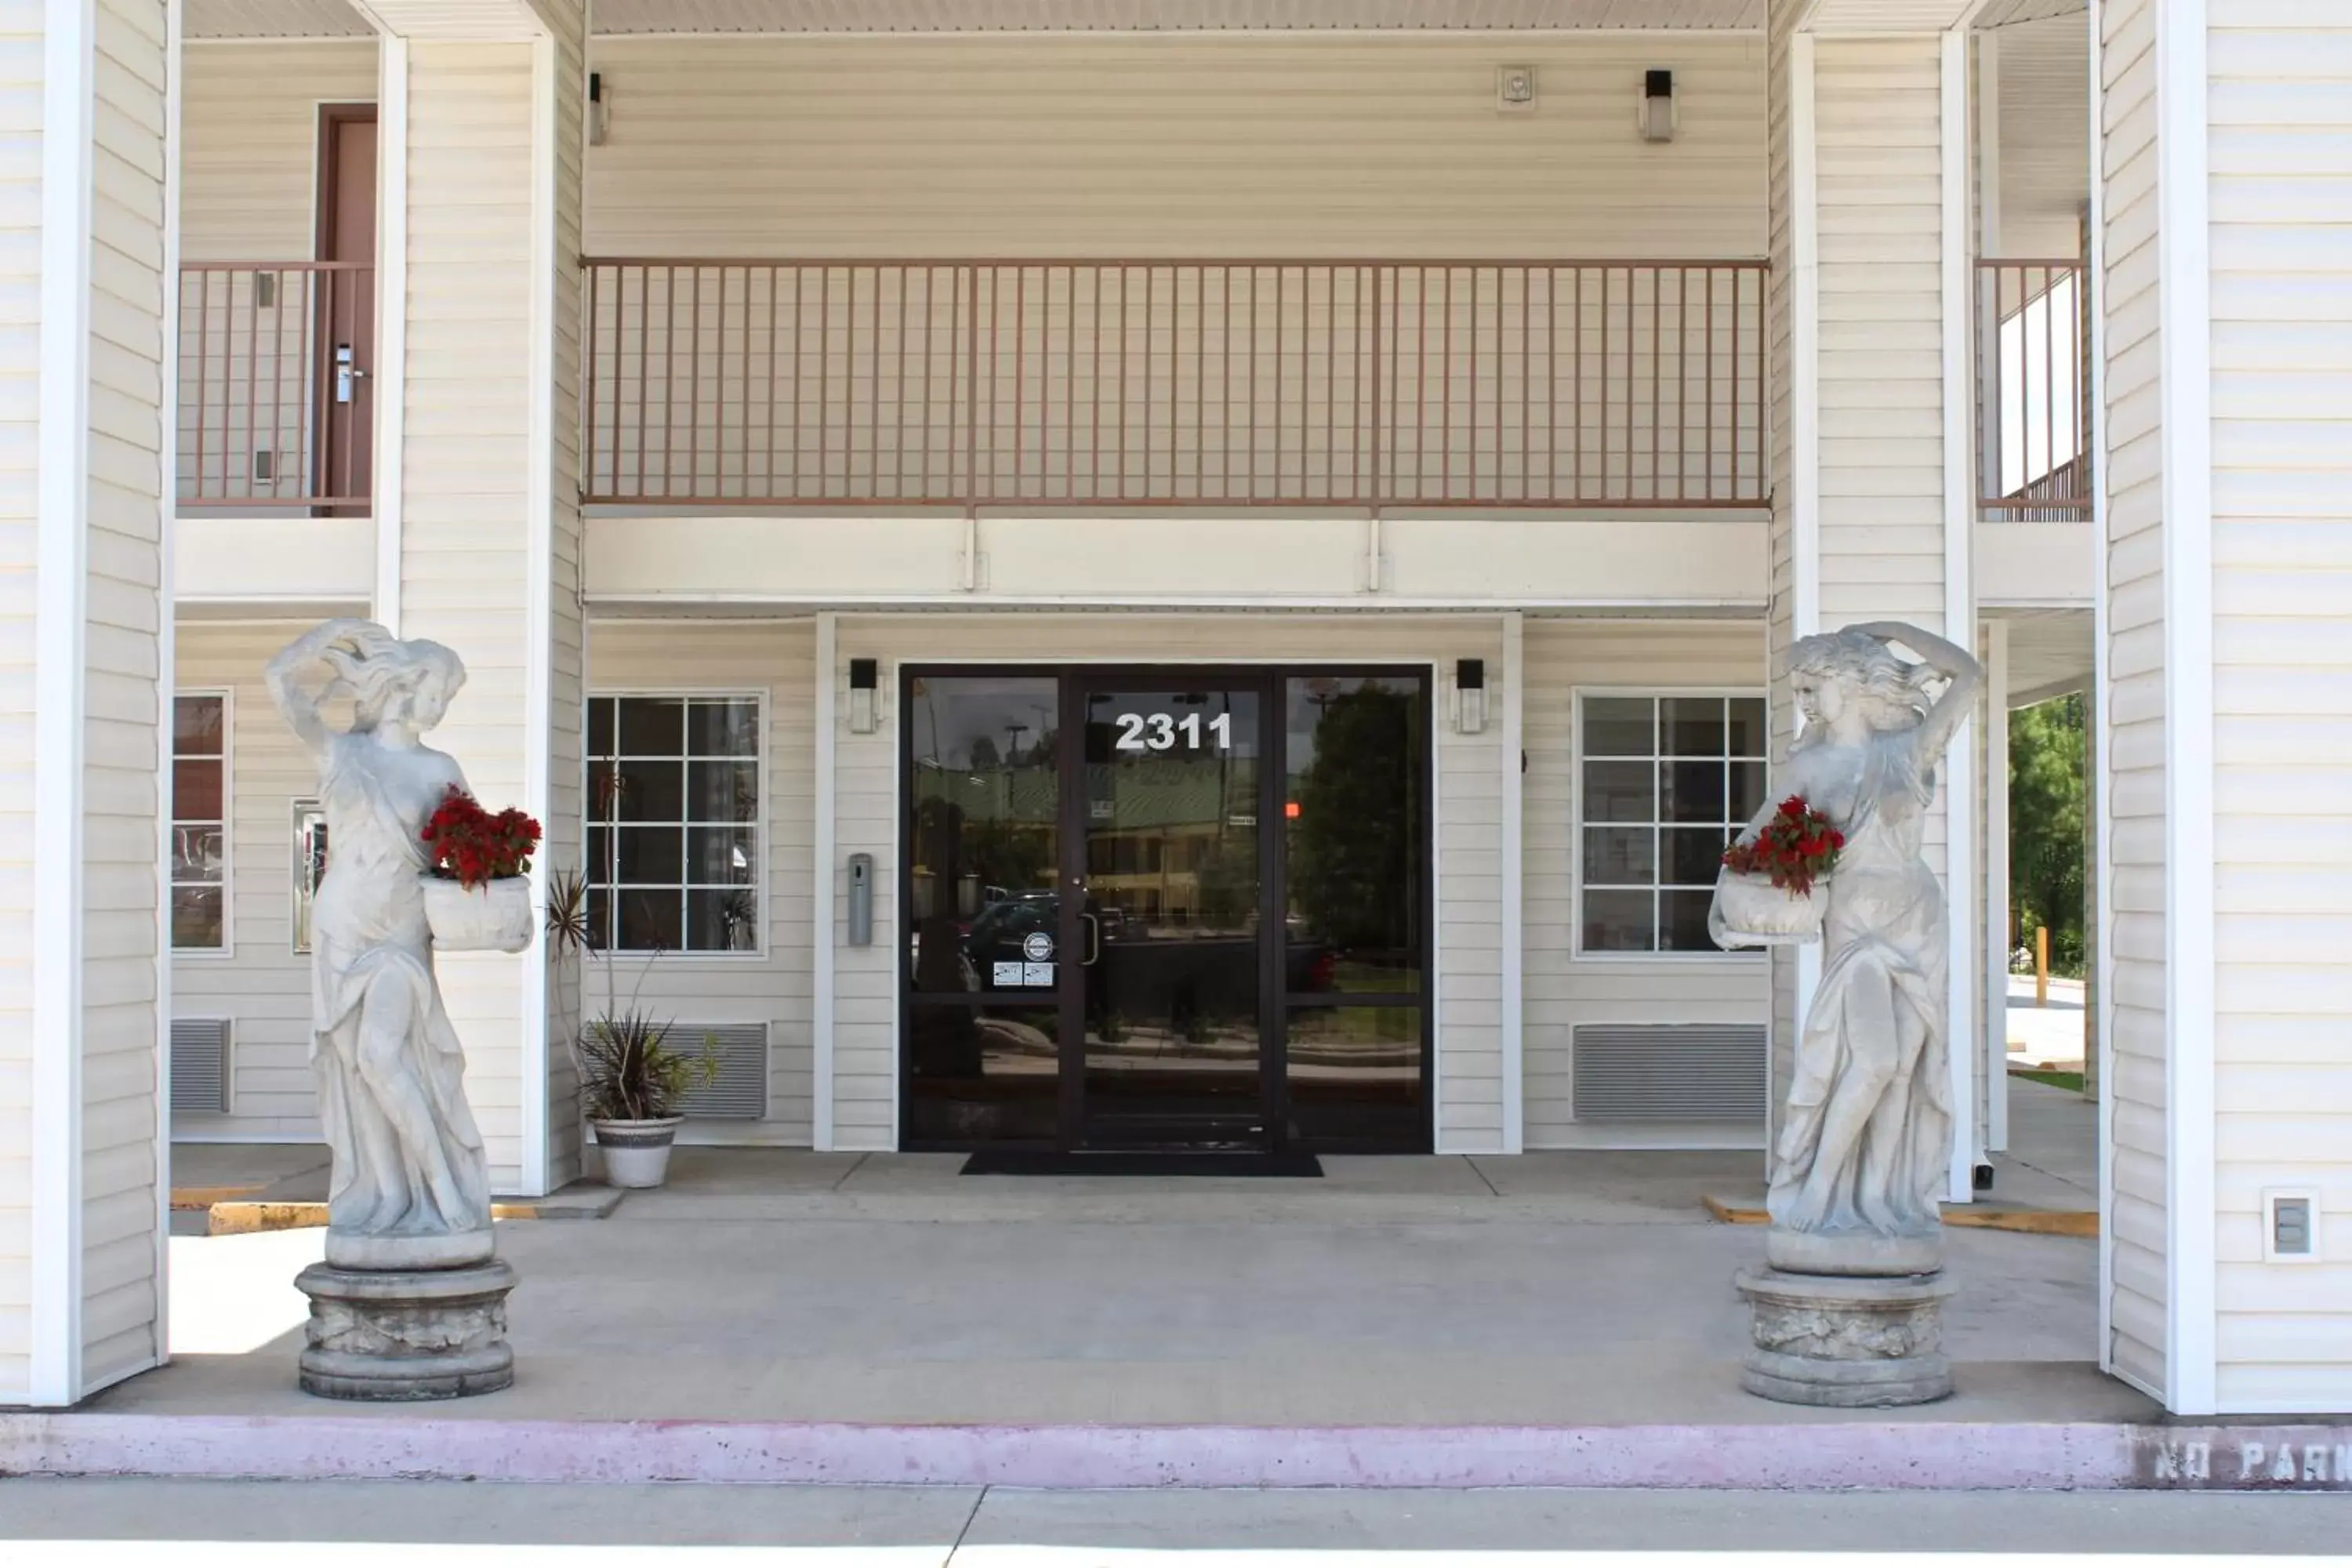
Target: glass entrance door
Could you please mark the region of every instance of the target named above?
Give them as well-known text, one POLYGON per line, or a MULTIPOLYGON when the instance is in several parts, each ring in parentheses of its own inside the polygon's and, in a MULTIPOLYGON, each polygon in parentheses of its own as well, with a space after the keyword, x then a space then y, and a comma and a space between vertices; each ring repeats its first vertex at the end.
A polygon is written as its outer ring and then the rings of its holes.
POLYGON ((1084 885, 1065 928, 1065 943, 1077 957, 1076 1018, 1064 1022, 1078 1079, 1078 1142, 1094 1147, 1265 1148, 1268 1140, 1265 908, 1265 692, 1262 679, 1181 676, 1162 681, 1117 675, 1081 680, 1072 697, 1083 737, 1083 783, 1072 793, 1084 885))
POLYGON ((898 890, 902 1140, 908 1148, 1426 1150, 1431 1145, 1431 737, 1426 670, 977 668, 905 670, 899 714, 905 806, 898 890))

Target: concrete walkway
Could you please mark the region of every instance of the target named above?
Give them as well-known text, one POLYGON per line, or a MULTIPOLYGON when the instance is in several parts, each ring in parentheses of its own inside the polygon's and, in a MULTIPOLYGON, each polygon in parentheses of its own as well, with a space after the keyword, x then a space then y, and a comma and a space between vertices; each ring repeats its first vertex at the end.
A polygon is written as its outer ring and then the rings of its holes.
MULTIPOLYGON (((40 1541, 43 1565, 123 1561, 99 1549, 75 1554, 58 1541, 436 1543, 431 1563, 555 1562, 610 1562, 609 1551, 631 1564, 699 1561, 690 1547, 767 1547, 727 1563, 869 1568, 1164 1568, 1175 1552, 1193 1561, 1276 1568, 1420 1568, 1592 1562, 1595 1554, 1696 1551, 1799 1554, 1825 1552, 2147 1553, 2339 1554, 2352 1537, 2352 1498, 2057 1493, 1961 1494, 1565 1491, 1318 1491, 1035 1492, 1000 1488, 730 1488, 378 1482, 304 1484, 110 1479, 0 1481, 0 1540, 40 1541)), ((315 1564, 317 1552, 245 1548, 233 1554, 173 1552, 168 1561, 263 1568, 315 1564)), ((339 1561, 411 1563, 412 1549, 339 1561)))
MULTIPOLYGON (((604 1222, 502 1225, 499 1245, 523 1279, 510 1304, 520 1380, 510 1392, 432 1408, 436 1420, 638 1418, 922 1424, 1224 1424, 1278 1426, 1842 1422, 1854 1417, 1760 1402, 1736 1387, 1747 1326, 1730 1276, 1760 1255, 1760 1232, 1712 1223, 1698 1202, 1708 1185, 1756 1175, 1757 1153, 1560 1153, 1501 1160, 1328 1160, 1326 1181, 960 1177, 960 1157, 683 1150, 669 1190, 634 1195, 604 1222)), ((1958 1292, 1948 1322, 1959 1392, 1953 1401, 1875 1420, 2134 1421, 2155 1414, 2148 1401, 2095 1371, 2096 1244, 2077 1238, 1952 1231, 1948 1252, 1958 1292)), ((295 1391, 291 1373, 304 1305, 289 1280, 320 1249, 320 1231, 174 1239, 174 1364, 104 1394, 89 1407, 102 1412, 406 1418, 415 1411, 323 1405, 295 1391)))

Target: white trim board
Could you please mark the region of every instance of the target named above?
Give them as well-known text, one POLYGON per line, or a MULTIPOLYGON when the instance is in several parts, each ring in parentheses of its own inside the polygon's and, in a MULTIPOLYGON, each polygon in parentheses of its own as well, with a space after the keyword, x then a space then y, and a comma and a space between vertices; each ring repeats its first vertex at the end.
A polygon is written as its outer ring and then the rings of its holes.
MULTIPOLYGON (((1973 266, 1971 248, 1969 34, 1948 30, 1939 40, 1940 222, 1939 230, 1944 509, 1944 636, 1972 654, 1979 639, 1973 582, 1975 524, 1974 363, 1971 346, 1973 266)), ((1948 1063, 1954 1116, 1948 1174, 1949 1202, 1973 1202, 1973 1172, 1982 1140, 1977 1119, 1976 1052, 1968 1047, 1976 1032, 1977 875, 1978 727, 1970 711, 1957 727, 1945 763, 1948 919, 1948 1063)))
POLYGON ((32 980, 28 1402, 42 1406, 69 1405, 82 1395, 82 1074, 85 864, 82 811, 85 742, 89 450, 89 431, 96 49, 94 0, 44 0, 42 22, 37 444, 35 613, 32 980))
POLYGON ((398 636, 403 610, 402 577, 404 491, 409 97, 409 45, 405 38, 385 33, 378 37, 378 194, 374 392, 375 398, 371 510, 377 532, 373 618, 398 636))
POLYGON ((2158 260, 2164 628, 2166 870, 2165 958, 2168 1281, 2167 1406, 2176 1415, 2213 1415, 2218 1407, 2215 1068, 2216 972, 2210 305, 2208 142, 2207 0, 2159 0, 2156 27, 2158 260))

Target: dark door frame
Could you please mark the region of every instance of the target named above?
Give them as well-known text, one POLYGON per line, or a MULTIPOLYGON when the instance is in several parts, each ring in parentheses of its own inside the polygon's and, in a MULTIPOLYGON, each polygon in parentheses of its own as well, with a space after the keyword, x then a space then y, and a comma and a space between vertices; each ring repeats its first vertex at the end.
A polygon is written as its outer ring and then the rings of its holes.
MULTIPOLYGON (((1087 690, 1169 684, 1255 689, 1260 699, 1259 856, 1261 911, 1259 949, 1260 1102, 1270 1152, 1339 1147, 1289 1137, 1288 1016, 1298 1005, 1398 1005, 1398 999, 1288 993, 1286 792, 1288 770, 1285 683, 1293 677, 1409 678, 1421 682, 1426 717, 1422 768, 1420 989, 1412 1003, 1420 1018, 1422 1118, 1412 1153, 1433 1149, 1438 1108, 1434 1066, 1437 982, 1433 959, 1439 904, 1435 847, 1438 669, 1433 664, 1288 660, 1183 664, 1086 661, 1001 663, 930 660, 900 664, 896 670, 898 756, 892 977, 897 1034, 897 1075, 901 1126, 907 1125, 914 1081, 908 1041, 915 997, 908 936, 913 905, 914 759, 911 687, 919 679, 995 677, 1055 680, 1057 720, 1071 741, 1057 755, 1057 951, 1081 954, 1086 883, 1085 694, 1087 690)), ((1085 980, 1082 965, 1066 963, 1057 975, 1054 1004, 1057 1019, 1057 1133, 1052 1141, 1003 1141, 991 1146, 1071 1150, 1086 1147, 1084 1099, 1085 980)), ((902 1149, 959 1151, 971 1145, 902 1139, 902 1149)))
MULTIPOLYGON (((312 274, 314 296, 311 307, 312 364, 309 367, 314 384, 313 445, 307 479, 314 494, 332 494, 341 443, 348 442, 369 454, 371 493, 373 471, 373 428, 361 429, 355 417, 339 437, 335 433, 335 314, 340 274, 312 274)), ((338 138, 343 127, 356 123, 380 126, 379 105, 372 101, 320 103, 315 142, 314 261, 362 259, 335 257, 341 185, 338 138)), ((352 300, 344 307, 358 310, 367 321, 366 356, 372 361, 380 323, 373 299, 362 306, 352 300)), ((374 193, 377 208, 371 228, 381 241, 382 192, 380 181, 374 193)), ((372 508, 314 508, 321 515, 354 515, 372 508)), ((374 287, 374 257, 366 258, 371 289, 374 287)), ((372 363, 357 367, 372 376, 372 363)), ((372 388, 367 405, 373 407, 372 388)))

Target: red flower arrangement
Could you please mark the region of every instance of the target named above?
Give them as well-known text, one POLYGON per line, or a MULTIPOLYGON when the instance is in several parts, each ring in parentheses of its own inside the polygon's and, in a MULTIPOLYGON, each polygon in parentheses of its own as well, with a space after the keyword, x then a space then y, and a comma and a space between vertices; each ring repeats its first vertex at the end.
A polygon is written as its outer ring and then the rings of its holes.
POLYGON ((539 822, 512 807, 492 815, 457 786, 452 785, 419 833, 430 854, 429 867, 434 875, 457 880, 467 890, 494 879, 525 875, 529 871, 530 858, 542 834, 539 822))
POLYGON ((1751 842, 1735 842, 1723 853, 1722 865, 1738 874, 1767 876, 1773 886, 1799 897, 1809 894, 1816 881, 1830 875, 1845 843, 1843 836, 1823 814, 1811 808, 1801 795, 1793 795, 1784 800, 1751 842))

